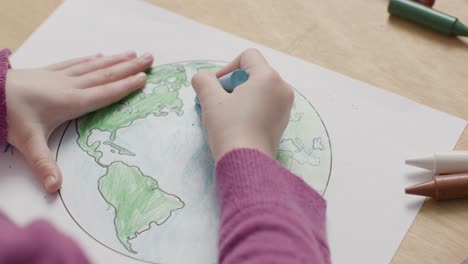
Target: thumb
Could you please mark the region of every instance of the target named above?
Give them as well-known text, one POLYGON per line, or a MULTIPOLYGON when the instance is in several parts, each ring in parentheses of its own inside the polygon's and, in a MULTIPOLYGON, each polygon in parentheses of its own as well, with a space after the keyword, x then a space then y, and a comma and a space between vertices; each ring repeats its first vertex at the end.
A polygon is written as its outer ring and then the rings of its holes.
POLYGON ((47 144, 46 137, 37 135, 38 136, 34 135, 29 138, 19 149, 29 164, 41 183, 45 188, 49 192, 56 192, 60 188, 62 181, 62 176, 59 168, 56 162, 53 158, 52 154, 47 144))
POLYGON ((227 93, 223 88, 216 77, 215 73, 209 72, 211 71, 202 70, 192 77, 192 85, 197 95, 202 106, 214 100, 219 100, 219 98, 225 96, 227 93))

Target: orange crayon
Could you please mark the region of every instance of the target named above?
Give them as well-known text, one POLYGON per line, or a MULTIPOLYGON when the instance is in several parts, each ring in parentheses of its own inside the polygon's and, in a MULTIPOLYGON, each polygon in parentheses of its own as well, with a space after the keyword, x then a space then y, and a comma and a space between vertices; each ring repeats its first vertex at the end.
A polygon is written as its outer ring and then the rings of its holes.
POLYGON ((437 200, 447 200, 452 199, 463 198, 468 197, 468 172, 463 174, 439 175, 434 176, 433 180, 429 181, 409 187, 405 189, 405 193, 409 194, 425 196, 433 198, 437 200))

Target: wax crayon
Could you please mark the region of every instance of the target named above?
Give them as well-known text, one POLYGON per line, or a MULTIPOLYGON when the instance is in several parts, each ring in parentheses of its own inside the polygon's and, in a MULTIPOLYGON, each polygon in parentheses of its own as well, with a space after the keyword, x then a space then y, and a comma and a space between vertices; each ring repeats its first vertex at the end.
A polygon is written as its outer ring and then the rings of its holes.
POLYGON ((468 173, 468 151, 453 151, 451 152, 442 152, 436 153, 430 156, 424 157, 415 158, 406 160, 406 164, 421 168, 433 171, 436 174, 447 174, 464 173, 468 173))
POLYGON ((468 197, 468 172, 463 174, 439 175, 434 176, 433 180, 429 181, 409 187, 405 189, 405 193, 410 194, 424 196, 433 198, 436 200, 447 200, 468 197))
POLYGON ((436 0, 414 0, 416 1, 427 6, 433 7, 432 6, 434 5, 435 1, 436 0))
MULTIPOLYGON (((232 93, 236 87, 242 84, 248 80, 249 76, 248 72, 242 69, 237 69, 219 78, 218 79, 221 85, 228 93, 232 93)), ((197 95, 195 98, 195 103, 200 106, 200 102, 198 96, 197 95)))
POLYGON ((468 36, 468 27, 461 23, 457 18, 433 9, 420 3, 408 0, 391 0, 388 7, 388 12, 393 15, 398 16, 407 20, 447 35, 456 36, 468 36))

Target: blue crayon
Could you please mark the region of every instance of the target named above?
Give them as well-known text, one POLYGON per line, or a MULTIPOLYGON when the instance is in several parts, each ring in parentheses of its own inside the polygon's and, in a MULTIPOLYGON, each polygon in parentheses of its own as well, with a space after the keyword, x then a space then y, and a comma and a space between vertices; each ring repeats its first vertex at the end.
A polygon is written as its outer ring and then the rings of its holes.
MULTIPOLYGON (((229 93, 232 93, 236 87, 244 83, 248 80, 249 76, 248 72, 242 69, 238 69, 229 73, 224 76, 219 78, 218 80, 223 88, 229 93)), ((197 105, 201 105, 200 104, 198 96, 196 96, 195 98, 195 102, 197 105)))

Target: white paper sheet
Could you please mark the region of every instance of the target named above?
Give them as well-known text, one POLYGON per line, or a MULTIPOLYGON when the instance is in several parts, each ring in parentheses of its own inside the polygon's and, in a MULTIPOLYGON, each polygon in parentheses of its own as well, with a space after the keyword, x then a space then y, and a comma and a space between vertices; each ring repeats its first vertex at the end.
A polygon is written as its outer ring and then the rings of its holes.
MULTIPOLYGON (((466 125, 465 121, 320 67, 249 41, 222 32, 139 1, 83 0, 71 0, 65 2, 25 43, 12 57, 14 67, 33 67, 68 58, 98 52, 111 53, 132 49, 142 52, 147 51, 155 54, 157 64, 203 59, 230 61, 246 48, 255 47, 261 50, 270 62, 288 82, 307 98, 320 114, 328 130, 333 152, 333 163, 331 177, 325 197, 328 202, 328 235, 334 263, 384 263, 389 262, 412 222, 422 203, 422 198, 403 195, 404 187, 429 178, 429 174, 421 175, 420 170, 403 165, 407 157, 452 149, 466 125)), ((58 197, 45 195, 18 153, 13 154, 0 154, 0 208, 18 222, 24 224, 36 218, 44 218, 53 222, 57 227, 76 239, 95 263, 126 263, 139 262, 108 249, 91 238, 81 230, 71 218, 58 197)), ((53 148, 57 147, 58 133, 51 142, 53 148)))

